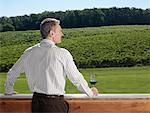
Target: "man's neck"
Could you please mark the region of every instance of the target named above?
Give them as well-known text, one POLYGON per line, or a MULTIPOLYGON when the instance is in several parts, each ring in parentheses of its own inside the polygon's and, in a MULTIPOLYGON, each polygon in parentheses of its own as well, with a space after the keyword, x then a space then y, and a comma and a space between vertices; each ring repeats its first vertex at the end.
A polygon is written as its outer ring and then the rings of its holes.
POLYGON ((51 37, 49 37, 45 38, 51 41, 56 44, 51 37))

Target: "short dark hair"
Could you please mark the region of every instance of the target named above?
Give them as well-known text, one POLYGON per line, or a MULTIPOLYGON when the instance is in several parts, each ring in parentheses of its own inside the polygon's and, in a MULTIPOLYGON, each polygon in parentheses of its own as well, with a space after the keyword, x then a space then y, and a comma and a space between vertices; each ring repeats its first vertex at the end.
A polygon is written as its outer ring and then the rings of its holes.
POLYGON ((43 20, 40 25, 40 30, 42 38, 42 39, 46 39, 49 33, 52 29, 55 25, 56 27, 56 24, 60 24, 60 21, 54 18, 47 18, 43 20))

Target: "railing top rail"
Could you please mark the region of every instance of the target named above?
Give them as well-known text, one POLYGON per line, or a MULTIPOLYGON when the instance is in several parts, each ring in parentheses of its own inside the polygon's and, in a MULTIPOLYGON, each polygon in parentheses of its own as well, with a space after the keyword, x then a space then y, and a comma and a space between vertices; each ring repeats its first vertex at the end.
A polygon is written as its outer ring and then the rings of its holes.
MULTIPOLYGON (((86 99, 84 100, 93 99, 97 100, 102 99, 150 99, 150 94, 100 94, 97 96, 93 98, 91 98, 84 94, 66 94, 64 95, 66 99, 84 99, 82 100, 86 99)), ((0 94, 0 99, 30 99, 32 98, 32 94, 18 94, 10 96, 8 95, 0 94)))

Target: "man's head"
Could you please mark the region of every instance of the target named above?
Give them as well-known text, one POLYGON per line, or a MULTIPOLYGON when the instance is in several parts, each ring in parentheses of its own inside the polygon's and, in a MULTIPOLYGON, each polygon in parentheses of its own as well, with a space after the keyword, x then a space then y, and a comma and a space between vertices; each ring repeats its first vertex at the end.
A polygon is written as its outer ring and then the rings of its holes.
POLYGON ((41 23, 40 28, 41 35, 43 39, 49 39, 53 41, 55 43, 60 43, 61 42, 61 38, 63 35, 61 26, 59 25, 60 23, 60 21, 56 19, 52 18, 48 18, 44 19, 41 23))

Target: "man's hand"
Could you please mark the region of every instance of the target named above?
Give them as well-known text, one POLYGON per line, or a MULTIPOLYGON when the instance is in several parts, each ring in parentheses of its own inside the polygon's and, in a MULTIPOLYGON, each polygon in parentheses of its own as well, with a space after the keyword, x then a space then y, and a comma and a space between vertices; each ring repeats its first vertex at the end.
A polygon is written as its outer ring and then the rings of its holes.
POLYGON ((4 95, 14 95, 18 93, 19 92, 13 91, 11 92, 5 92, 4 95))
POLYGON ((96 87, 92 87, 91 89, 93 93, 93 97, 98 96, 98 89, 96 87))

